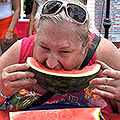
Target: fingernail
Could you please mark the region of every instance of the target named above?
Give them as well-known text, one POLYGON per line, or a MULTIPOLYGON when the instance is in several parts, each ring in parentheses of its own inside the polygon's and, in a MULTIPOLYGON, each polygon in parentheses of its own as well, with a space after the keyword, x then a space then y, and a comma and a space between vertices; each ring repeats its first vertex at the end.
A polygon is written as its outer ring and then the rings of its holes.
POLYGON ((104 70, 103 73, 106 74, 107 74, 108 70, 104 70))
POLYGON ((97 91, 95 88, 93 91, 92 89, 92 93, 96 93, 97 91))
POLYGON ((29 68, 29 65, 25 63, 25 68, 29 68))
POLYGON ((37 81, 36 79, 32 79, 32 83, 34 84, 38 82, 37 81))
POLYGON ((95 82, 96 81, 92 80, 91 79, 90 84, 94 84, 95 82))
POLYGON ((30 73, 30 76, 33 77, 34 77, 34 73, 30 73))
POLYGON ((104 70, 103 73, 103 74, 107 76, 109 72, 108 70, 104 70))

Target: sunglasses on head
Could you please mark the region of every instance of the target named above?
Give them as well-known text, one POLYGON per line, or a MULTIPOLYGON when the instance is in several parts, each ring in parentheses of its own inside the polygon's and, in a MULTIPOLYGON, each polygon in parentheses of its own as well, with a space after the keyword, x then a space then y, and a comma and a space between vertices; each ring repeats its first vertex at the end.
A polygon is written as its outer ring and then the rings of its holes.
POLYGON ((73 21, 79 24, 83 24, 87 21, 85 20, 88 20, 88 15, 86 10, 81 6, 77 4, 72 2, 60 1, 48 1, 44 3, 42 7, 41 14, 41 16, 49 16, 58 14, 62 9, 63 7, 65 8, 65 12, 68 17, 73 21))

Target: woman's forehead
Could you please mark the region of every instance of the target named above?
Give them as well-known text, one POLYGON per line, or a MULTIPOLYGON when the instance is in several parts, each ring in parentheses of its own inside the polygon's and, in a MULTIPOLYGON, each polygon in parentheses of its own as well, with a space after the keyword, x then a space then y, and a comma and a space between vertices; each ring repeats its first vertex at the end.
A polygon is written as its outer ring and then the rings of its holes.
POLYGON ((52 24, 46 24, 42 26, 42 28, 41 26, 39 30, 38 35, 48 37, 55 39, 59 38, 60 39, 64 39, 62 38, 67 39, 72 39, 70 38, 74 39, 74 37, 77 37, 76 31, 74 30, 73 26, 72 26, 69 24, 54 25, 52 24))
POLYGON ((60 30, 58 31, 64 31, 64 29, 67 33, 67 31, 71 32, 69 31, 75 31, 76 29, 75 24, 74 24, 71 22, 64 20, 57 21, 59 20, 57 20, 53 21, 55 20, 51 21, 49 18, 47 21, 42 21, 41 23, 39 29, 40 27, 39 31, 40 29, 40 32, 44 30, 42 29, 48 29, 48 31, 51 31, 52 29, 56 31, 60 30))

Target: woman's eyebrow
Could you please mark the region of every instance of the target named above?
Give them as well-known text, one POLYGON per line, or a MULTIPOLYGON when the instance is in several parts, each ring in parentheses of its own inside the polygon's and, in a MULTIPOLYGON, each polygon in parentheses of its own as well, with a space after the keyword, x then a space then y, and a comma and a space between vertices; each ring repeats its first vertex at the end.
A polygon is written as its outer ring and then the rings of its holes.
POLYGON ((37 42, 40 44, 40 43, 46 46, 49 46, 41 40, 37 42))

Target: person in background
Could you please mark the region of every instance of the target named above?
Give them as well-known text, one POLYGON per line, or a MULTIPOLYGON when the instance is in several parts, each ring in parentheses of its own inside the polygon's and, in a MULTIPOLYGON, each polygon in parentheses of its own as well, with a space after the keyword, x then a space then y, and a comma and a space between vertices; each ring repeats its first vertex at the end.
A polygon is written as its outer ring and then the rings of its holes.
POLYGON ((3 54, 16 40, 17 42, 17 32, 16 25, 20 15, 20 9, 21 11, 20 5, 21 7, 21 1, 19 0, 0 0, 0 44, 2 52, 3 54), (12 7, 13 6, 14 13, 13 14, 12 7))
POLYGON ((33 6, 33 1, 35 0, 25 0, 25 4, 26 8, 25 9, 26 19, 30 19, 31 14, 33 6))
POLYGON ((40 16, 40 12, 42 4, 46 1, 48 0, 34 0, 33 5, 33 6, 30 18, 29 25, 29 31, 28 36, 29 36, 33 35, 37 33, 37 30, 36 30, 40 16))
MULTIPOLYGON (((34 73, 27 71, 29 69, 29 65, 26 62, 27 57, 33 57, 39 62, 44 65, 48 68, 53 69, 63 69, 69 71, 74 70, 79 70, 87 55, 90 47, 96 37, 95 33, 89 32, 90 22, 89 14, 85 6, 78 0, 68 0, 60 1, 53 0, 45 2, 44 6, 42 6, 41 15, 39 21, 37 33, 36 35, 32 35, 28 38, 24 38, 18 41, 7 50, 0 58, 0 105, 2 105, 5 101, 7 109, 16 110, 24 110, 35 101, 48 91, 37 84, 37 81, 34 77, 34 73)), ((43 106, 48 105, 71 105, 75 107, 84 107, 93 108, 99 107, 103 111, 110 113, 116 113, 120 114, 120 57, 120 53, 113 43, 102 37, 96 41, 100 41, 96 50, 91 59, 87 65, 91 65, 97 63, 101 64, 102 68, 98 78, 93 79, 89 82, 89 86, 83 90, 74 93, 62 94, 55 94, 45 102, 43 106)))

